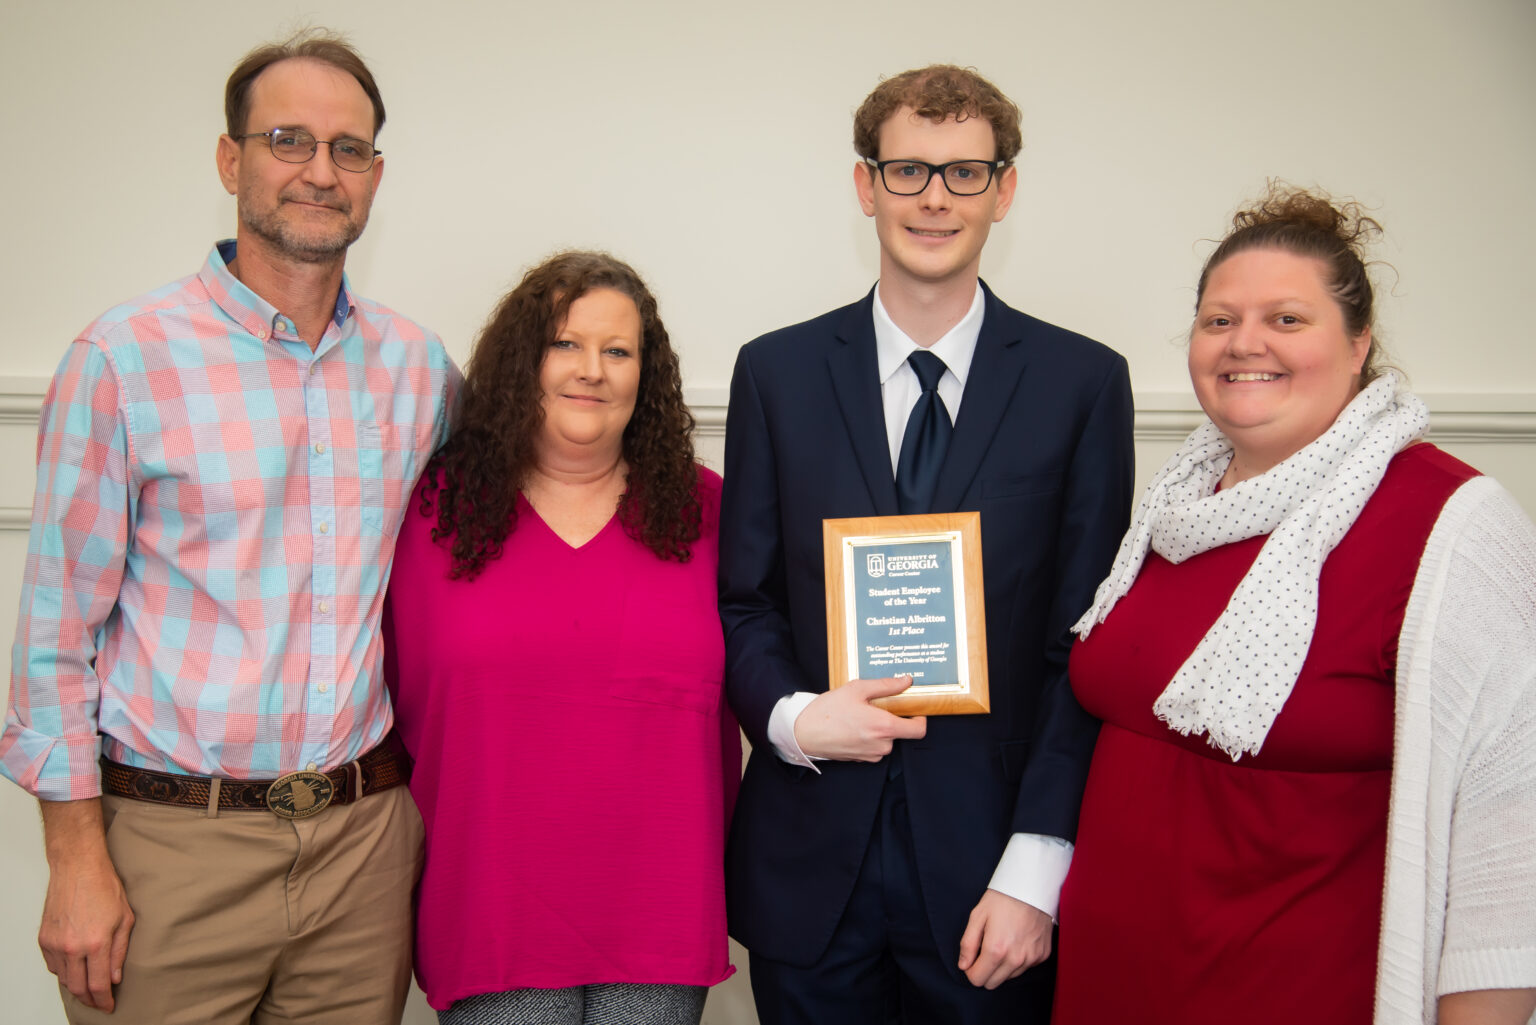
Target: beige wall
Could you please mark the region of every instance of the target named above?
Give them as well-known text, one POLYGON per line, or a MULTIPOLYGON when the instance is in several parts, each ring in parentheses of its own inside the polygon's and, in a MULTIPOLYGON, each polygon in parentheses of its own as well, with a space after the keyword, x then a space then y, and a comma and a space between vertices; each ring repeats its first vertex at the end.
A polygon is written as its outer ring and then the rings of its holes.
MULTIPOLYGON (((1536 8, 1525 0, 1293 0, 1280 18, 1272 5, 1212 0, 1062 2, 979 0, 971 16, 924 0, 863 4, 794 0, 748 7, 695 1, 407 4, 388 0, 278 0, 255 7, 157 1, 17 3, 0 6, 0 193, 8 198, 0 271, 8 328, 0 337, 0 622, 14 622, 31 487, 32 429, 39 393, 70 336, 109 305, 195 270, 212 240, 232 233, 233 206, 212 173, 224 75, 247 46, 305 20, 350 30, 380 76, 391 115, 380 141, 388 168, 371 227, 349 263, 356 285, 438 329, 459 359, 491 304, 528 264, 562 245, 608 247, 648 274, 684 359, 689 391, 706 429, 701 445, 717 467, 725 391, 736 347, 753 335, 854 299, 876 275, 874 235, 851 199, 850 112, 881 74, 940 59, 979 67, 1020 103, 1026 120, 1018 204, 990 242, 983 274, 1014 305, 1099 338, 1128 355, 1137 389, 1139 477, 1144 480, 1194 421, 1181 350, 1198 264, 1237 202, 1273 175, 1357 195, 1385 222, 1382 317, 1385 336, 1436 414, 1435 440, 1499 477, 1536 511, 1536 358, 1525 307, 1536 206, 1528 170, 1536 164, 1536 8)), ((0 786, 0 984, 7 1021, 62 1021, 33 939, 45 878, 32 802, 11 786, 0 786)), ((751 1004, 738 980, 712 995, 707 1021, 749 1022, 751 1004)), ((418 1001, 406 1020, 432 1020, 418 1001)))

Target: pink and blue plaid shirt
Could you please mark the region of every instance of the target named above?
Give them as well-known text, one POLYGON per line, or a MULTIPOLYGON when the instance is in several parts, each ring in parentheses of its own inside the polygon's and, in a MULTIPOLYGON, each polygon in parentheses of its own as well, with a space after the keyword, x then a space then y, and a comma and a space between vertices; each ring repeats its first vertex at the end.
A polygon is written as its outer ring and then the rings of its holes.
POLYGON ((400 522, 417 476, 445 435, 460 375, 438 339, 410 320, 354 295, 345 279, 322 341, 312 353, 283 315, 228 273, 234 243, 218 244, 200 273, 108 312, 71 345, 53 381, 41 413, 36 494, 12 669, 11 697, 0 746, 0 772, 44 800, 82 799, 100 794, 98 756, 164 771, 260 780, 305 767, 333 768, 362 754, 386 736, 393 718, 381 672, 380 615, 400 522))

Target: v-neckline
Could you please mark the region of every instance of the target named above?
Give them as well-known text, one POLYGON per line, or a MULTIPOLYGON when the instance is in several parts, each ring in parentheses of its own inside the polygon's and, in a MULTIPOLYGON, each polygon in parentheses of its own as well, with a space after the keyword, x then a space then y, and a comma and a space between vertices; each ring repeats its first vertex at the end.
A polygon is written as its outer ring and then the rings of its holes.
POLYGON ((523 492, 519 490, 517 498, 520 504, 535 518, 545 531, 569 551, 573 553, 585 551, 612 529, 619 518, 617 509, 597 532, 579 545, 572 544, 563 536, 542 516, 523 492))

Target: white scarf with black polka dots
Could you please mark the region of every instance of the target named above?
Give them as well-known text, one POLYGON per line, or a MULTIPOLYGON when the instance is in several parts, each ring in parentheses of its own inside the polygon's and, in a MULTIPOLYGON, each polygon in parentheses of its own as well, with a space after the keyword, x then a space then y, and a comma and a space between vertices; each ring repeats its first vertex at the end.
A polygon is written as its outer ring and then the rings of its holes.
POLYGON ((1154 478, 1139 505, 1108 577, 1099 585, 1093 605, 1072 630, 1085 639, 1134 583, 1149 548, 1174 564, 1217 547, 1264 534, 1270 535, 1219 617, 1153 705, 1156 715, 1182 734, 1201 734, 1236 761, 1243 753, 1257 754, 1299 674, 1316 624, 1319 574, 1323 561, 1351 527, 1382 478, 1393 455, 1426 433, 1429 411, 1395 372, 1386 371, 1358 394, 1323 435, 1269 471, 1218 492, 1214 490, 1232 459, 1232 444, 1209 420, 1194 431, 1154 478))

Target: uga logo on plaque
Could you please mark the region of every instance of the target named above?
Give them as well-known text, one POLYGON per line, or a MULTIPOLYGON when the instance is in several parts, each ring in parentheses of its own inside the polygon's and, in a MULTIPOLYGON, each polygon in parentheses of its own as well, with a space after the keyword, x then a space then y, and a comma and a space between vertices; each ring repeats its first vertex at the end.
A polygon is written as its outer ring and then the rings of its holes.
POLYGON ((866 566, 868 575, 872 578, 879 578, 885 576, 885 557, 884 553, 866 553, 866 566))

